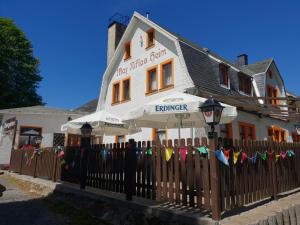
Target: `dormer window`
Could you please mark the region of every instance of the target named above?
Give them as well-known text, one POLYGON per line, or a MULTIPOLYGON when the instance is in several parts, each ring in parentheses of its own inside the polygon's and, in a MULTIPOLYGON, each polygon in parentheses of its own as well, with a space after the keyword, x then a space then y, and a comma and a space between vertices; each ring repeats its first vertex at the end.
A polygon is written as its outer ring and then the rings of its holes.
POLYGON ((128 42, 124 45, 125 54, 124 52, 124 60, 126 60, 130 58, 131 56, 131 44, 132 43, 128 42))
POLYGON ((273 77, 272 71, 270 70, 268 70, 267 73, 269 78, 272 79, 273 77))
POLYGON ((241 73, 238 74, 239 84, 239 91, 243 93, 248 95, 252 95, 252 81, 251 77, 245 74, 241 73))
POLYGON ((268 104, 276 105, 278 104, 278 100, 277 99, 273 99, 273 98, 277 98, 278 96, 277 89, 275 87, 268 85, 267 86, 267 96, 270 98, 268 102, 270 103, 268 104))
POLYGON ((155 32, 156 31, 152 28, 147 31, 146 44, 146 48, 150 48, 150 47, 154 46, 155 32))
POLYGON ((219 67, 219 72, 220 84, 227 87, 229 86, 228 68, 226 65, 222 64, 220 64, 219 67))

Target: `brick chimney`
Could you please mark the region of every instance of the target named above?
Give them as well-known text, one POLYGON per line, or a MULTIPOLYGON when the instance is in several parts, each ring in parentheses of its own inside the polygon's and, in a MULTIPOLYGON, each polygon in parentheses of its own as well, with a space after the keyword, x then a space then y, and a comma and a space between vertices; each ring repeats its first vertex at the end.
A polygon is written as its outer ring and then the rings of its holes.
POLYGON ((127 25, 116 20, 112 20, 109 25, 108 28, 108 33, 107 58, 107 65, 109 64, 116 49, 126 29, 127 25))
POLYGON ((248 55, 246 54, 240 54, 242 55, 237 56, 237 60, 236 64, 237 66, 241 66, 248 65, 248 55))

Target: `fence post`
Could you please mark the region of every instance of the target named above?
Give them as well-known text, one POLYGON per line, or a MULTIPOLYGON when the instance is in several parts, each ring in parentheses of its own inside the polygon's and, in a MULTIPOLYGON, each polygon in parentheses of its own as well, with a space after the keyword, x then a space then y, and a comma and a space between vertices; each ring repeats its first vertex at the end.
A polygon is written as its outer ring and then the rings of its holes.
POLYGON ((20 165, 19 172, 20 176, 22 173, 23 161, 24 155, 24 151, 27 151, 25 150, 20 150, 22 151, 21 156, 21 160, 20 165))
POLYGON ((38 165, 37 161, 38 161, 39 156, 36 152, 35 156, 34 167, 33 177, 36 178, 37 177, 36 172, 37 174, 37 165, 38 165))
POLYGON ((275 146, 277 147, 278 144, 272 141, 271 138, 268 138, 267 147, 268 145, 267 149, 269 152, 270 153, 274 152, 273 155, 267 158, 271 158, 268 161, 270 171, 269 171, 271 174, 272 184, 271 182, 272 188, 272 194, 271 199, 277 200, 278 199, 277 194, 278 191, 277 186, 277 179, 276 166, 274 162, 276 156, 275 149, 276 151, 275 146))
POLYGON ((219 171, 219 167, 218 162, 214 153, 214 152, 217 148, 217 137, 216 132, 214 136, 209 139, 210 155, 210 171, 211 189, 212 219, 215 220, 220 220, 221 218, 221 207, 220 190, 219 171))
POLYGON ((52 176, 52 181, 55 182, 56 182, 56 178, 57 168, 57 163, 58 159, 57 155, 54 150, 53 148, 52 150, 54 157, 53 169, 52 176))

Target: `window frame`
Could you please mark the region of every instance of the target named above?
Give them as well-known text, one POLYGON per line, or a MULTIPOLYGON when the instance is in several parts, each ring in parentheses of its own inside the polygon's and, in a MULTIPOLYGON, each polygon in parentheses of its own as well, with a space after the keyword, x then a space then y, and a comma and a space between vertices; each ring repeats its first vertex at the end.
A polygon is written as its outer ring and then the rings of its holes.
POLYGON ((156 65, 151 67, 150 67, 146 69, 146 95, 152 94, 158 92, 158 66, 156 65), (154 90, 150 90, 150 72, 154 71, 155 70, 156 72, 156 76, 155 74, 156 82, 156 89, 154 90))
POLYGON ((122 78, 121 84, 122 82, 122 86, 121 91, 122 89, 121 96, 121 102, 123 102, 130 101, 131 99, 131 77, 129 77, 131 76, 127 77, 123 79, 122 78), (127 81, 129 81, 129 98, 127 99, 125 99, 125 87, 124 89, 125 85, 123 84, 127 81))
POLYGON ((125 43, 124 46, 124 61, 125 61, 131 58, 131 41, 129 41, 125 43), (129 49, 129 53, 128 50, 128 48, 129 49), (129 45, 129 48, 128 47, 129 45))
POLYGON ((173 58, 171 59, 169 59, 165 61, 160 64, 160 88, 159 90, 167 89, 175 87, 174 86, 174 62, 173 58), (171 64, 171 80, 172 80, 171 84, 165 86, 164 83, 164 66, 168 64, 171 64))
POLYGON ((220 84, 221 86, 226 88, 230 88, 230 84, 229 73, 228 74, 229 70, 229 66, 225 65, 227 64, 221 63, 219 65, 219 78, 220 84), (223 80, 227 80, 226 81, 225 83, 221 83, 221 73, 222 73, 223 79, 223 80), (225 72, 225 74, 223 74, 222 71, 223 69, 225 72), (224 79, 224 75, 225 77, 227 79, 224 79))
POLYGON ((252 77, 244 73, 240 72, 238 74, 239 90, 239 92, 245 95, 252 96, 253 96, 253 90, 252 81, 252 77), (250 93, 245 92, 246 86, 245 86, 247 82, 245 80, 249 78, 250 80, 250 93), (245 90, 240 90, 243 89, 245 90))
POLYGON ((146 50, 150 48, 155 46, 155 29, 153 28, 151 28, 147 30, 146 33, 146 50), (149 35, 151 32, 153 35, 153 41, 151 45, 150 46, 149 35))
POLYGON ((122 143, 126 143, 126 135, 116 135, 115 138, 114 142, 115 144, 120 143, 121 144, 122 143), (121 142, 119 142, 120 137, 123 137, 124 141, 124 142, 119 143, 121 142))
MULTIPOLYGON (((267 85, 267 89, 266 93, 267 97, 275 97, 275 98, 278 97, 278 92, 277 88, 271 85, 267 85), (270 95, 271 93, 271 96, 270 95)), ((279 101, 276 99, 270 99, 267 101, 270 105, 271 104, 275 106, 279 104, 279 101)))
POLYGON ((121 85, 120 83, 122 82, 118 81, 116 81, 112 83, 112 103, 111 103, 112 105, 119 104, 121 101, 120 96, 121 92, 120 91, 121 85), (115 85, 118 85, 119 93, 119 95, 117 101, 115 101, 115 96, 116 98, 115 93, 115 85))
POLYGON ((281 142, 286 143, 287 141, 287 130, 278 126, 276 126, 272 125, 274 126, 269 126, 268 129, 268 137, 271 137, 272 139, 272 141, 277 141, 275 135, 277 131, 278 133, 278 143, 283 143, 281 142), (283 141, 282 138, 282 133, 283 135, 283 141))
MULTIPOLYGON (((43 127, 31 125, 21 125, 19 129, 20 129, 18 136, 18 145, 16 145, 20 148, 21 147, 20 144, 20 138, 21 136, 25 136, 29 137, 29 142, 30 144, 30 139, 35 136, 38 136, 36 135, 23 135, 21 134, 21 130, 25 128, 40 129, 39 135, 42 136, 43 132, 43 127)), ((42 145, 42 144, 41 142, 38 146, 39 149, 42 145)))
POLYGON ((246 144, 248 141, 248 137, 249 137, 248 133, 249 129, 247 128, 252 128, 252 141, 255 141, 256 139, 256 128, 255 124, 253 124, 245 122, 239 121, 238 123, 239 139, 241 140, 240 136, 241 132, 241 127, 242 125, 245 129, 244 132, 245 138, 244 140, 246 144))

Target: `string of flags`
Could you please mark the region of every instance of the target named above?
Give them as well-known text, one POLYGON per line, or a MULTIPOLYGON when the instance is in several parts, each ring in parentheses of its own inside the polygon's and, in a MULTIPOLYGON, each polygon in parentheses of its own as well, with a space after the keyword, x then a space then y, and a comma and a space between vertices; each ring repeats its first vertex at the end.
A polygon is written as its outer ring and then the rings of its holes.
MULTIPOLYGON (((287 150, 286 152, 282 151, 278 155, 277 153, 276 155, 274 151, 268 151, 260 152, 256 151, 252 156, 249 156, 246 152, 242 151, 233 152, 233 164, 235 165, 239 163, 242 164, 246 162, 251 162, 249 163, 255 164, 258 160, 259 159, 263 161, 266 161, 267 159, 271 160, 275 159, 275 162, 278 162, 278 160, 283 160, 289 157, 289 158, 295 156, 295 152, 292 150, 287 150)), ((218 160, 224 164, 224 165, 229 166, 230 152, 235 150, 231 149, 226 149, 222 148, 214 151, 213 150, 209 150, 206 146, 201 146, 194 149, 198 150, 201 155, 206 155, 209 151, 214 152, 215 155, 218 160)), ((180 157, 181 160, 185 161, 188 153, 187 147, 179 147, 179 151, 180 157)), ((166 146, 165 151, 165 157, 167 162, 171 159, 174 152, 172 148, 166 146)))

